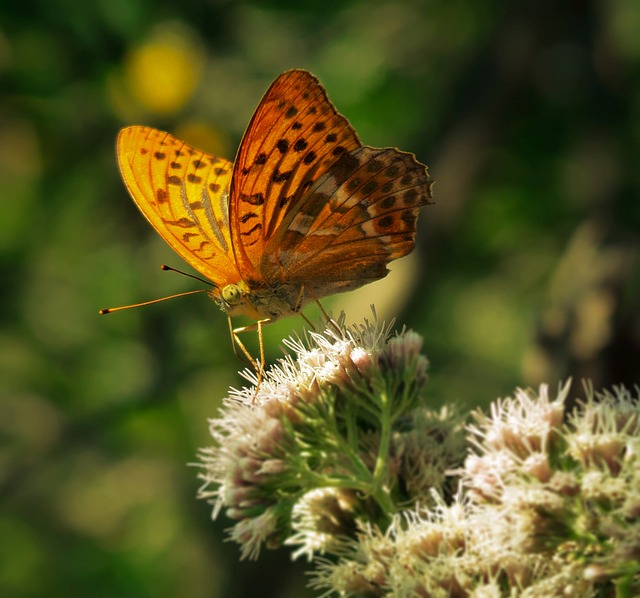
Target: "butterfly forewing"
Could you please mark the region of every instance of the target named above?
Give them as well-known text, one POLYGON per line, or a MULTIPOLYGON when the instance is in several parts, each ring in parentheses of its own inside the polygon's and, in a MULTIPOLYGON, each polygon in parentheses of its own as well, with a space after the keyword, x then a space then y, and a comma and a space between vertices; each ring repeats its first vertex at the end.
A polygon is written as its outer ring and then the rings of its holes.
POLYGON ((297 70, 284 73, 272 84, 259 105, 245 133, 235 162, 231 193, 231 220, 233 240, 237 258, 247 270, 253 269, 255 278, 261 278, 260 267, 267 243, 278 233, 287 216, 307 195, 316 180, 324 174, 339 160, 340 156, 361 146, 356 133, 345 118, 339 114, 327 97, 326 92, 314 76, 307 72, 297 70))
POLYGON ((155 229, 182 258, 219 287, 239 279, 232 253, 228 206, 228 200, 232 169, 231 162, 194 149, 169 134, 148 127, 134 126, 123 129, 118 136, 117 147, 118 162, 126 185, 136 204, 155 229))

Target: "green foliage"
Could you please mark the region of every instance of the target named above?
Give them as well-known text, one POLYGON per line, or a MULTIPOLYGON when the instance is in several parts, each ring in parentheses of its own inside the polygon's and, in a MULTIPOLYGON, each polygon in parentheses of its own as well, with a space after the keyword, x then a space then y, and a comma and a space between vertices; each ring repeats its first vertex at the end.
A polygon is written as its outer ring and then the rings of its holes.
MULTIPOLYGON (((194 507, 197 481, 186 465, 207 439, 206 418, 214 416, 229 385, 239 385, 225 319, 203 295, 104 317, 96 315, 100 308, 150 299, 194 288, 192 281, 159 272, 160 263, 182 266, 131 204, 117 171, 113 145, 119 128, 130 123, 158 126, 231 159, 247 122, 271 79, 289 67, 307 68, 319 76, 339 110, 348 117, 366 144, 399 146, 430 166, 437 202, 420 215, 417 251, 377 286, 327 301, 327 307, 356 321, 374 299, 381 319, 396 317, 422 334, 432 367, 430 390, 437 400, 483 404, 517 386, 589 376, 597 387, 638 382, 638 236, 640 228, 639 4, 633 0, 599 4, 430 2, 210 2, 33 0, 3 4, 0 10, 0 266, 0 404, 2 497, 0 594, 15 596, 250 596, 258 582, 264 596, 305 596, 305 579, 284 554, 238 567, 235 547, 222 543, 224 522, 211 526, 204 505, 194 507)), ((280 356, 279 341, 303 324, 292 318, 265 329, 268 361, 280 356)), ((256 342, 250 334, 246 344, 255 354, 256 342)))

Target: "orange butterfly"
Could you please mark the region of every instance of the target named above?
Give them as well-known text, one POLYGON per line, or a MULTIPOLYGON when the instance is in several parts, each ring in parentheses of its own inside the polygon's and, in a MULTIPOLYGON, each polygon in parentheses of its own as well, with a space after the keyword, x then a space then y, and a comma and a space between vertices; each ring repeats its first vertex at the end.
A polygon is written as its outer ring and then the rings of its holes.
POLYGON ((236 334, 257 327, 263 364, 262 324, 299 312, 306 303, 334 293, 351 290, 386 276, 388 262, 411 252, 415 245, 416 221, 420 207, 431 202, 431 184, 426 167, 411 154, 390 148, 378 149, 362 145, 346 118, 337 112, 317 78, 304 70, 291 70, 280 75, 266 92, 246 130, 234 163, 195 149, 167 133, 139 125, 122 129, 117 140, 118 163, 125 183, 136 205, 164 240, 195 269, 214 283, 209 295, 228 316, 233 340, 254 363, 236 334), (257 321, 253 326, 233 329, 230 316, 245 315, 257 321))

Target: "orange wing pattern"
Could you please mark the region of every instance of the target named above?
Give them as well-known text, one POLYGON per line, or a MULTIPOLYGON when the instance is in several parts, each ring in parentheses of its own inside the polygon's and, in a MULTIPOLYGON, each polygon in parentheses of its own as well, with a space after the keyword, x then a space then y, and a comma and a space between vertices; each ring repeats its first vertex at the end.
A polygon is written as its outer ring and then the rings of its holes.
POLYGON ((340 154, 361 147, 357 135, 346 119, 338 113, 327 97, 326 92, 315 77, 306 71, 294 70, 283 74, 271 85, 259 105, 243 137, 234 166, 231 195, 231 214, 232 236, 237 259, 245 271, 253 271, 254 279, 261 279, 260 264, 269 240, 276 232, 287 215, 306 195, 314 181, 339 159, 340 154))
POLYGON ((287 218, 282 227, 267 246, 263 261, 263 273, 268 282, 283 282, 304 284, 318 297, 355 288, 386 276, 388 263, 411 252, 415 244, 416 222, 419 209, 431 200, 431 185, 424 166, 416 161, 414 155, 394 149, 378 149, 364 146, 343 156, 327 173, 321 175, 287 218))
POLYGON ((181 257, 214 283, 213 297, 225 312, 272 320, 297 311, 310 297, 305 288, 317 297, 352 289, 386 276, 388 263, 410 252, 415 246, 416 220, 421 207, 431 202, 431 184, 426 167, 409 154, 392 148, 380 149, 363 146, 347 120, 336 111, 316 77, 305 71, 293 70, 279 76, 263 97, 243 137, 234 165, 223 159, 195 150, 167 133, 139 126, 122 129, 117 144, 118 159, 124 181, 138 207, 157 231, 181 257))
POLYGON ((239 280, 238 270, 232 258, 228 206, 229 191, 233 164, 225 160, 194 149, 169 134, 147 127, 133 126, 121 129, 117 141, 117 156, 123 179, 135 203, 155 229, 175 251, 193 267, 220 287, 239 280))

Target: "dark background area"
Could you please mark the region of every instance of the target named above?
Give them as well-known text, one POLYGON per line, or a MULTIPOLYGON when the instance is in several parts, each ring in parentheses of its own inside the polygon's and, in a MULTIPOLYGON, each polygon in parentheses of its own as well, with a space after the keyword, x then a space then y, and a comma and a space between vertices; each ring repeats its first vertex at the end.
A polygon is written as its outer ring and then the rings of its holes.
MULTIPOLYGON (((638 243, 640 228, 640 4, 634 0, 579 2, 372 1, 254 2, 123 0, 90 2, 30 0, 0 7, 0 321, 0 593, 5 596, 241 597, 245 596, 306 597, 305 563, 291 563, 286 550, 264 554, 257 563, 239 563, 237 546, 224 542, 225 519, 211 523, 209 506, 197 499, 196 449, 208 445, 207 418, 214 417, 229 385, 241 385, 224 315, 203 294, 100 318, 97 310, 197 288, 198 283, 158 269, 161 263, 185 267, 144 220, 127 195, 117 169, 113 142, 121 125, 144 124, 162 128, 203 149, 232 159, 246 124, 271 81, 286 68, 303 67, 316 74, 366 144, 409 150, 431 167, 436 204, 421 211, 416 252, 395 264, 386 280, 325 302, 332 311, 346 310, 349 322, 361 321, 374 301, 380 317, 420 331, 432 366, 427 398, 434 407, 450 402, 480 407, 520 386, 557 383, 572 375, 578 395, 585 377, 597 386, 636 383, 640 341, 638 243)), ((285 319, 264 331, 269 362, 279 357, 281 339, 302 328, 302 319, 285 319)), ((255 352, 257 339, 248 334, 246 344, 255 352)))

